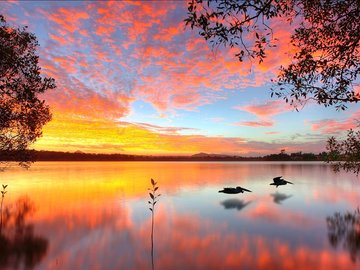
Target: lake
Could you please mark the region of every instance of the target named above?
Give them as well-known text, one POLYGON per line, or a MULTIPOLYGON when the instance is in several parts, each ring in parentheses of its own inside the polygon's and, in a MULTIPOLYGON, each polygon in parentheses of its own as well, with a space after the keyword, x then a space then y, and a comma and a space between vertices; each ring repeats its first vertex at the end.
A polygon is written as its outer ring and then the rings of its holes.
POLYGON ((8 184, 2 203, 2 215, 0 239, 0 269, 153 269, 294 269, 360 269, 360 214, 358 209, 360 201, 360 179, 350 173, 334 173, 329 165, 318 162, 300 163, 276 162, 73 162, 37 162, 29 170, 11 168, 0 174, 0 184, 8 184), (151 242, 152 220, 148 202, 151 177, 157 181, 161 195, 154 211, 153 243, 151 242), (217 192, 225 187, 241 186, 253 191, 237 194, 226 194, 217 192), (272 178, 279 175, 295 184, 276 187, 271 185, 272 178))

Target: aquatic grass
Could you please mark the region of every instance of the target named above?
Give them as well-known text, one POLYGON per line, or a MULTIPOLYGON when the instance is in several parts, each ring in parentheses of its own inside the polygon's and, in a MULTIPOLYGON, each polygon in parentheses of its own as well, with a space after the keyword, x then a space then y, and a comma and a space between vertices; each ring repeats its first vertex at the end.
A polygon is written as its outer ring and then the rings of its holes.
POLYGON ((152 187, 147 189, 149 190, 149 193, 150 199, 148 202, 149 206, 149 210, 151 211, 152 222, 151 231, 151 253, 152 265, 152 269, 154 269, 154 220, 155 206, 159 199, 158 199, 161 195, 162 194, 157 194, 157 190, 160 188, 157 186, 157 182, 153 181, 155 180, 151 178, 151 183, 152 187))

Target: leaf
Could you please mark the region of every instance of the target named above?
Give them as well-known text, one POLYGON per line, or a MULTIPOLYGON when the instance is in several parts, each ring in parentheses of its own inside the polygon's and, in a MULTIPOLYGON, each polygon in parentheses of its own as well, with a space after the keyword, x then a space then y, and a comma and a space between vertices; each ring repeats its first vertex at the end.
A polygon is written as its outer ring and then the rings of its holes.
POLYGON ((149 194, 152 200, 153 199, 154 201, 154 195, 151 193, 149 193, 149 194))
POLYGON ((151 183, 154 187, 155 184, 155 181, 151 178, 151 183))
POLYGON ((7 189, 5 188, 9 185, 2 185, 3 189, 7 189))
POLYGON ((148 209, 153 212, 153 209, 151 208, 148 209))
POLYGON ((155 187, 154 191, 157 191, 159 187, 155 187))

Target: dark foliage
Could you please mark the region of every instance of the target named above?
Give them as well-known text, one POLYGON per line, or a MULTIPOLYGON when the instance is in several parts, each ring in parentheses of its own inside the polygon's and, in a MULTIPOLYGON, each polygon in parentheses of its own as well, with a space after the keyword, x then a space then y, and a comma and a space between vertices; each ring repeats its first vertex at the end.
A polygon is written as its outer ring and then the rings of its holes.
POLYGON ((281 68, 271 94, 283 99, 297 108, 304 105, 310 98, 325 106, 334 106, 338 109, 346 109, 346 103, 360 101, 359 93, 355 93, 354 86, 359 76, 360 52, 359 48, 360 36, 360 25, 359 21, 360 7, 360 0, 341 0, 337 1, 329 0, 245 0, 241 1, 233 0, 193 0, 188 2, 188 16, 185 20, 186 25, 199 30, 199 35, 209 42, 214 50, 220 46, 228 46, 238 48, 237 58, 242 62, 245 58, 258 59, 260 63, 264 60, 268 49, 276 46, 276 41, 273 37, 271 23, 276 18, 282 17, 290 23, 301 22, 297 27, 291 38, 291 42, 296 48, 297 53, 293 57, 293 61, 289 66, 281 68))
POLYGON ((346 139, 340 141, 334 137, 329 137, 327 144, 327 149, 329 152, 327 158, 327 162, 331 163, 335 171, 340 171, 341 168, 346 171, 356 173, 358 176, 360 172, 360 130, 355 131, 351 129, 348 132, 346 139))
POLYGON ((41 76, 38 61, 39 57, 36 54, 36 50, 39 45, 34 34, 27 32, 26 27, 22 28, 14 28, 8 25, 3 16, 0 15, 0 150, 4 156, 8 153, 8 159, 19 161, 21 165, 28 165, 31 158, 25 150, 39 137, 42 135, 42 128, 44 124, 51 120, 51 115, 49 109, 44 100, 39 99, 39 95, 45 92, 46 90, 55 88, 55 82, 53 78, 45 78, 41 76))
POLYGON ((238 48, 239 52, 235 55, 241 62, 246 58, 258 58, 261 63, 266 56, 266 49, 274 46, 274 40, 271 29, 268 24, 272 18, 286 15, 290 15, 293 11, 293 4, 289 1, 261 1, 247 0, 243 1, 229 0, 214 0, 210 1, 196 0, 188 1, 188 16, 185 20, 186 25, 190 25, 191 28, 198 28, 200 36, 209 41, 212 47, 215 48, 221 45, 238 48))
POLYGON ((359 46, 360 38, 360 23, 359 19, 360 9, 360 1, 356 0, 346 1, 321 0, 311 1, 308 0, 304 1, 296 1, 302 12, 303 21, 292 36, 292 42, 294 46, 298 47, 299 52, 294 55, 294 62, 287 67, 282 67, 277 82, 280 87, 273 89, 273 93, 279 97, 283 97, 287 101, 296 106, 302 105, 309 99, 313 99, 319 104, 326 106, 334 106, 338 109, 345 110, 347 103, 356 102, 360 102, 360 95, 354 91, 354 84, 356 83, 360 73, 360 50, 359 46))

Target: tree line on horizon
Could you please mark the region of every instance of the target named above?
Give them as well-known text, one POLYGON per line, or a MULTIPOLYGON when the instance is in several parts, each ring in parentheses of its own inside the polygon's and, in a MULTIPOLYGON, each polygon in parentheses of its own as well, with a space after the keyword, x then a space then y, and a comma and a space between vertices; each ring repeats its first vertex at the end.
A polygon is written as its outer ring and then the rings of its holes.
MULTIPOLYGON (((35 161, 328 161, 329 157, 327 152, 322 152, 317 154, 311 153, 296 152, 288 154, 283 151, 277 154, 270 154, 262 156, 255 156, 251 157, 236 155, 209 154, 203 153, 185 156, 179 155, 163 156, 165 155, 142 155, 120 154, 85 153, 80 151, 72 152, 44 151, 29 150, 27 154, 35 161)), ((13 159, 9 159, 9 155, 0 151, 0 161, 17 161, 13 159)), ((340 156, 338 160, 342 160, 340 156)))

